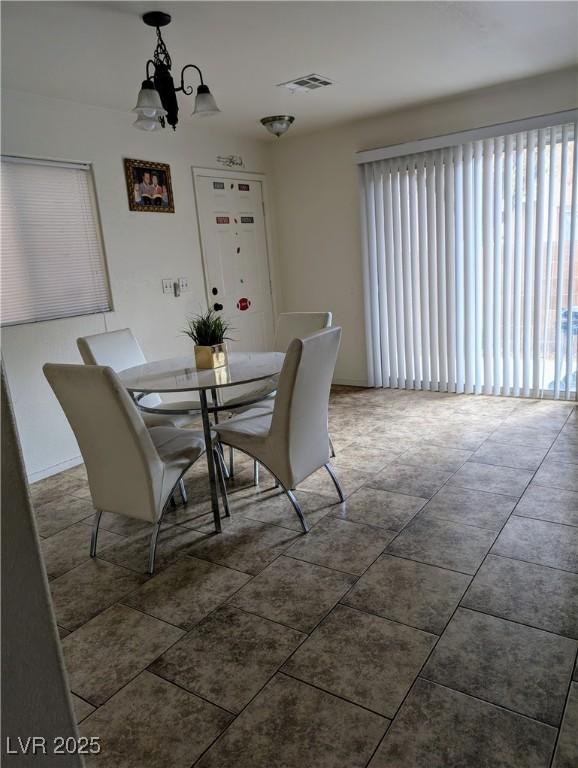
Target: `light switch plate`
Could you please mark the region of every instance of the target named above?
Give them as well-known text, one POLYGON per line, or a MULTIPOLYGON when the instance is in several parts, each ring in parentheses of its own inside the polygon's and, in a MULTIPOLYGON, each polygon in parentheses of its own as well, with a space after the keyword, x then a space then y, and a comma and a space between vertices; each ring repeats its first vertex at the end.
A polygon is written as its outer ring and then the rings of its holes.
POLYGON ((180 277, 179 279, 180 293, 187 292, 190 290, 189 286, 189 282, 187 277, 180 277))
POLYGON ((172 294, 173 292, 173 279, 171 278, 164 278, 166 279, 162 279, 162 286, 163 294, 172 294))

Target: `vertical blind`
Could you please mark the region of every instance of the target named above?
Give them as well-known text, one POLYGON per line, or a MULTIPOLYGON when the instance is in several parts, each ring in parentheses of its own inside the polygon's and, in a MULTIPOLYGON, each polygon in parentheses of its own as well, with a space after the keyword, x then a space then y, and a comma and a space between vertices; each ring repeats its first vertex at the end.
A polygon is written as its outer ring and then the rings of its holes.
POLYGON ((433 151, 362 164, 361 168, 362 210, 369 376, 372 386, 433 389, 452 392, 575 398, 578 325, 578 277, 577 234, 578 158, 575 150, 576 124, 566 124, 474 141, 433 151))
POLYGON ((111 299, 90 170, 90 166, 27 160, 3 157, 1 167, 2 220, 1 225, 2 249, 1 276, 1 325, 11 325, 106 311, 111 309, 111 299))

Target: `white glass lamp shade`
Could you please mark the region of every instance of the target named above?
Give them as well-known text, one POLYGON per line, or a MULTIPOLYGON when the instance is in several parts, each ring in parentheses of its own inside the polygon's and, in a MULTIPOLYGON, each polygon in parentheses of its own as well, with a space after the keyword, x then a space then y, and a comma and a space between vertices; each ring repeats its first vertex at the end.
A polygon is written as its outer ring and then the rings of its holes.
POLYGON ((271 116, 260 119, 261 124, 271 133, 278 137, 284 134, 289 129, 295 118, 289 115, 281 115, 277 116, 271 116))
POLYGON ((147 118, 154 118, 166 115, 166 110, 163 108, 159 93, 154 87, 153 83, 149 80, 145 80, 142 84, 141 89, 138 95, 136 107, 131 111, 147 118))
POLYGON ((203 84, 198 87, 195 102, 195 107, 192 115, 198 117, 208 117, 220 112, 220 110, 216 104, 215 100, 209 89, 206 85, 203 84))
POLYGON ((137 128, 141 130, 150 132, 157 130, 162 129, 161 123, 159 121, 157 117, 147 117, 144 115, 139 115, 138 117, 132 125, 137 128))

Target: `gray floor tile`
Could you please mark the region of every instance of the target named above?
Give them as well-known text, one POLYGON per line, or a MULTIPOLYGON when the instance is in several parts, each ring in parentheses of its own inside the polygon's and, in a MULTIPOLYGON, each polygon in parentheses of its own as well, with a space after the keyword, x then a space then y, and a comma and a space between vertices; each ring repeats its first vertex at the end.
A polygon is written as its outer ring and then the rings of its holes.
POLYGON ((305 632, 310 632, 323 617, 339 600, 356 580, 353 576, 291 558, 281 556, 232 597, 230 602, 237 607, 305 632))
POLYGON ((423 498, 431 498, 447 480, 451 477, 451 473, 432 468, 406 465, 399 460, 390 464, 381 472, 372 478, 367 484, 372 487, 395 492, 402 493, 423 498))
MULTIPOLYGON (((104 511, 101 517, 99 529, 99 541, 104 531, 109 531, 125 537, 134 535, 146 531, 150 532, 151 525, 147 522, 122 515, 104 511)), ((92 524, 92 519, 85 522, 92 524)))
POLYGON ((267 682, 282 664, 307 636, 302 633, 229 606, 222 606, 197 626, 152 665, 152 671, 232 712, 238 713, 267 682))
POLYGON ((69 495, 65 495, 35 506, 36 525, 38 532, 41 536, 48 537, 82 520, 92 521, 94 510, 90 500, 82 499, 69 495))
POLYGON ((472 456, 472 452, 445 447, 429 445, 417 445, 403 453, 399 458, 399 462, 408 465, 423 467, 428 467, 445 472, 454 472, 472 456))
POLYGON ((576 768, 578 765, 578 684, 572 682, 570 690, 553 763, 551 768, 576 768))
POLYGON ((436 427, 427 437, 427 441, 435 445, 446 446, 460 450, 473 451, 477 450, 480 446, 488 437, 492 428, 490 427, 479 429, 478 428, 454 426, 450 427, 445 426, 443 427, 436 427))
POLYGON ((470 576, 413 561, 386 555, 382 555, 368 570, 342 600, 344 604, 388 618, 436 634, 441 634, 470 582, 470 576))
POLYGON ((89 560, 52 581, 50 585, 53 606, 58 624, 70 630, 74 630, 140 586, 144 580, 144 577, 125 569, 98 559, 89 560))
MULTIPOLYGON (((148 571, 149 548, 152 526, 141 532, 126 538, 117 544, 103 549, 99 547, 98 554, 100 558, 146 575, 148 571)), ((180 559, 189 553, 191 546, 204 538, 204 534, 196 530, 181 526, 163 526, 158 537, 155 564, 155 573, 157 574, 169 565, 180 559)))
POLYGON ((564 463, 546 459, 536 474, 534 480, 536 484, 560 489, 569 491, 578 492, 578 472, 575 465, 571 463, 564 463))
POLYGON ((422 498, 380 490, 374 488, 362 487, 348 498, 346 502, 335 507, 331 515, 353 521, 381 527, 391 531, 399 531, 412 519, 428 500, 422 498))
POLYGON ((538 469, 548 450, 546 447, 534 446, 517 446, 514 451, 511 444, 501 443, 491 440, 487 440, 472 456, 471 461, 475 462, 521 469, 534 470, 538 469))
POLYGON ((95 707, 85 701, 79 697, 72 693, 70 695, 77 724, 79 723, 95 711, 95 707))
POLYGON ((578 639, 578 575, 552 568, 507 558, 488 555, 474 579, 462 602, 463 606, 559 634, 578 639))
POLYGON ((564 524, 578 526, 578 493, 539 485, 532 482, 528 487, 516 508, 516 515, 520 515, 564 524))
POLYGON ((35 507, 57 500, 67 494, 78 496, 79 492, 83 496, 86 494, 88 487, 85 480, 76 476, 72 475, 67 472, 63 472, 36 482, 30 486, 30 492, 33 505, 35 507))
MULTIPOLYGON (((83 522, 72 525, 57 533, 41 541, 41 550, 48 578, 53 579, 63 574, 90 559, 90 553, 91 527, 83 522)), ((99 544, 103 547, 109 546, 122 541, 122 537, 103 529, 99 534, 99 544)))
POLYGON ((185 634, 182 630, 124 606, 115 605, 63 639, 62 645, 67 673, 71 690, 93 705, 99 706, 146 667, 185 634))
POLYGON ((377 616, 371 615, 343 606, 337 606, 312 634, 285 665, 282 670, 302 680, 392 719, 438 638, 433 635, 377 616))
POLYGON ((271 768, 275 766, 286 768, 364 768, 390 721, 317 689, 279 674, 258 695, 199 762, 198 768, 271 768))
POLYGON ((576 641, 539 630, 474 611, 458 608, 422 672, 425 678, 555 726, 559 725, 578 647, 576 641))
POLYGON ((469 574, 475 573, 495 539, 495 533, 487 530, 443 520, 420 518, 411 522, 388 546, 386 551, 391 554, 469 574))
MULTIPOLYGON (((336 474, 343 491, 344 496, 347 498, 373 477, 373 473, 364 471, 364 467, 361 465, 357 468, 347 468, 335 469, 336 474)), ((311 491, 315 493, 324 495, 335 503, 339 502, 338 496, 334 485, 329 475, 325 469, 321 469, 308 478, 298 486, 298 490, 305 491, 311 491)))
POLYGON ((189 768, 227 726, 232 718, 229 714, 205 701, 148 672, 143 672, 83 722, 79 732, 86 736, 100 734, 102 749, 99 755, 88 758, 86 762, 87 767, 95 765, 129 768, 189 768))
POLYGON ((155 576, 125 599, 124 603, 149 615, 186 629, 191 628, 248 582, 250 578, 247 574, 193 557, 185 557, 155 576))
MULTIPOLYGON (((223 530, 221 534, 210 533, 190 548, 190 555, 204 559, 254 575, 260 572, 280 554, 302 538, 303 534, 280 527, 253 520, 239 515, 222 521, 223 530)), ((214 526, 211 521, 210 528, 214 526)))
POLYGON ((558 430, 554 429, 542 429, 525 426, 520 426, 504 424, 494 431, 491 435, 492 441, 508 444, 515 445, 544 447, 549 449, 558 435, 558 430))
POLYGON ((516 498, 492 493, 453 486, 447 484, 426 504, 419 517, 442 519, 495 531, 499 531, 510 515, 516 503, 516 498))
POLYGON ((552 727, 430 682, 419 679, 410 693, 371 762, 368 768, 548 768, 556 737, 556 730, 552 727))
POLYGON ((571 571, 578 572, 578 529, 574 527, 512 515, 497 539, 492 549, 492 553, 504 556, 571 571))
POLYGON ((573 436, 562 432, 552 446, 548 455, 548 459, 559 462, 578 464, 578 436, 575 431, 573 436))
POLYGON ((451 479, 447 485, 495 493, 510 496, 520 497, 533 476, 531 471, 471 462, 468 462, 461 467, 451 479))
POLYGON ((303 536, 287 550, 286 555, 302 560, 356 575, 361 575, 366 569, 383 551, 387 545, 396 534, 392 531, 387 531, 366 525, 335 518, 324 518, 307 535, 303 536))
MULTIPOLYGON (((242 516, 265 523, 274 524, 301 533, 302 529, 299 519, 287 496, 277 489, 268 489, 256 495, 253 487, 243 492, 232 494, 229 498, 232 517, 242 516)), ((309 524, 314 525, 329 513, 338 501, 337 497, 332 498, 311 492, 307 492, 299 490, 296 494, 298 501, 309 524)))
POLYGON ((336 452, 336 456, 331 461, 337 472, 342 472, 353 469, 362 471, 368 473, 373 473, 379 471, 390 462, 396 459, 399 454, 398 450, 380 449, 379 447, 368 445, 363 446, 353 443, 336 452))

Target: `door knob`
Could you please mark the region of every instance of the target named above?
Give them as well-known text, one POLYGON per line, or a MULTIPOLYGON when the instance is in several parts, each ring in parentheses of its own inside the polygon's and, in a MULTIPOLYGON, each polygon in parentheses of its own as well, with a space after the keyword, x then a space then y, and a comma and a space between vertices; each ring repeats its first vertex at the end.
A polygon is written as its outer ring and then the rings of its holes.
POLYGON ((217 302, 215 303, 214 303, 213 307, 215 311, 220 311, 223 309, 223 305, 217 302))

